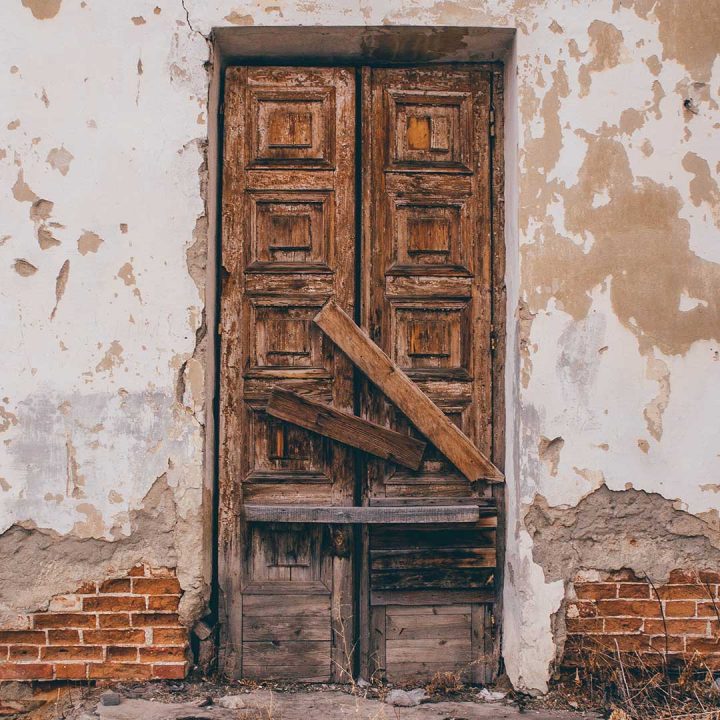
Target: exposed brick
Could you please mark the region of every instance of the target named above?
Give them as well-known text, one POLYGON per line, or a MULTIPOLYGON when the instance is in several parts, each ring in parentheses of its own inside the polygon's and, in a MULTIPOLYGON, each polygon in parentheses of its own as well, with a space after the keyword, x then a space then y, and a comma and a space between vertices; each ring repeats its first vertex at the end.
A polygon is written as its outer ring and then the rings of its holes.
POLYGON ((95 582, 85 582, 80 586, 76 592, 78 594, 95 594, 97 590, 97 586, 95 582))
POLYGON ((666 600, 681 599, 707 599, 707 591, 702 585, 694 584, 684 584, 682 585, 667 585, 657 588, 657 593, 660 598, 666 600))
POLYGON ((647 599, 651 599, 651 588, 649 584, 645 583, 620 583, 618 586, 618 597, 621 598, 647 599))
POLYGON ((35 661, 39 659, 39 653, 42 647, 35 645, 21 645, 17 646, 10 646, 9 651, 9 661, 35 661))
POLYGON ((667 601, 664 606, 666 617, 684 617, 691 618, 695 616, 696 612, 696 603, 693 601, 667 601))
POLYGON ((699 579, 699 573, 695 571, 679 569, 675 569, 669 573, 668 582, 670 584, 675 584, 696 583, 699 579))
POLYGON ((647 650, 649 646, 649 638, 642 635, 609 635, 605 636, 598 636, 597 639, 599 644, 608 649, 613 650, 617 649, 622 652, 647 650))
POLYGON ((44 645, 46 642, 46 633, 39 631, 15 630, 0 631, 0 644, 31 644, 44 645))
POLYGON ((700 582, 704 583, 715 584, 720 584, 720 572, 716 571, 700 571, 699 576, 700 582))
POLYGON ((605 633, 630 633, 639 632, 643 625, 643 618, 630 617, 624 618, 612 618, 610 617, 605 619, 605 633))
POLYGON ((627 616, 658 617, 661 615, 659 602, 648 600, 602 600, 597 602, 598 614, 602 616, 627 616))
POLYGON ((717 618, 720 613, 720 603, 716 602, 714 603, 708 600, 707 602, 698 602, 697 607, 697 615, 700 617, 715 617, 717 618))
POLYGON ((131 680, 143 680, 150 679, 152 672, 152 666, 136 663, 93 663, 88 666, 88 675, 90 679, 131 680))
POLYGON ((708 628, 708 621, 703 619, 667 619, 664 624, 662 620, 646 620, 644 630, 647 634, 654 635, 662 634, 666 633, 665 626, 667 626, 667 633, 674 635, 706 635, 708 628))
POLYGON ((157 595, 167 595, 180 593, 181 588, 177 579, 173 577, 165 578, 138 578, 133 580, 132 584, 134 593, 138 594, 157 595))
POLYGON ((107 660, 111 662, 137 662, 138 658, 138 648, 131 646, 111 646, 107 648, 107 660))
POLYGON ((643 580, 635 574, 635 572, 629 569, 622 569, 624 570, 617 571, 608 576, 614 580, 620 582, 642 582, 643 580))
POLYGON ((48 644, 53 645, 63 645, 80 644, 80 635, 78 630, 72 629, 50 629, 48 632, 48 644))
POLYGON ((720 653, 720 638, 716 637, 712 638, 688 638, 686 644, 686 648, 688 652, 707 653, 720 653))
POLYGON ((147 600, 148 604, 148 610, 167 611, 175 611, 178 609, 180 596, 175 595, 158 595, 154 596, 149 596, 147 600))
POLYGON ((95 628, 97 623, 96 616, 91 614, 71 613, 38 613, 33 616, 33 626, 38 629, 47 628, 95 628))
POLYGON ((102 630, 86 631, 83 635, 84 641, 91 644, 108 645, 129 645, 144 644, 145 640, 145 634, 144 630, 138 629, 109 629, 107 630, 102 630))
POLYGON ((617 585, 614 583, 582 583, 575 585, 575 591, 578 598, 582 600, 591 600, 617 598, 617 585))
POLYGON ((53 597, 50 601, 48 608, 49 611, 54 612, 71 612, 80 611, 82 608, 82 602, 80 596, 76 595, 59 595, 53 597))
POLYGON ((143 662, 149 662, 153 661, 162 662, 184 662, 186 659, 184 649, 180 647, 144 647, 140 649, 140 660, 143 662))
POLYGON ((155 679, 182 679, 185 677, 187 670, 187 664, 170 665, 156 664, 152 666, 152 677, 155 679))
POLYGON ((685 637, 673 637, 657 636, 650 639, 652 649, 663 652, 666 650, 669 652, 682 652, 685 648, 685 637))
POLYGON ((146 607, 145 598, 136 596, 114 596, 107 595, 103 596, 92 596, 83 598, 83 608, 87 611, 109 612, 139 610, 144 610, 146 607))
POLYGON ((603 633, 604 629, 604 620, 601 618, 568 618, 566 621, 566 625, 568 633, 591 634, 596 634, 603 633))
POLYGON ((107 580, 101 583, 98 589, 99 593, 129 593, 131 590, 131 582, 129 578, 122 578, 118 579, 113 579, 107 580))
POLYGON ((179 619, 177 613, 133 613, 131 617, 131 622, 134 627, 170 627, 178 625, 179 619))
POLYGON ((52 679, 53 673, 53 667, 51 664, 39 663, 27 663, 9 664, 0 664, 0 680, 47 680, 52 679))
POLYGON ((145 565, 137 565, 127 572, 129 577, 144 577, 146 573, 145 565))
POLYGON ((153 644, 156 645, 179 645, 183 646, 187 644, 188 640, 188 632, 183 628, 155 628, 152 630, 153 644))
POLYGON ((130 628, 130 617, 129 613, 109 614, 102 613, 98 615, 98 619, 100 628, 130 628))
POLYGON ((574 604, 574 606, 578 612, 578 616, 583 618, 592 617, 596 617, 598 614, 597 605, 593 602, 579 602, 574 604))
POLYGON ((6 661, 8 659, 9 655, 9 646, 5 645, 4 646, 0 645, 0 662, 6 661))
POLYGON ((157 567, 159 568, 148 568, 148 574, 152 577, 175 577, 175 570, 172 568, 157 567))
POLYGON ((41 658, 45 660, 58 661, 92 660, 96 661, 103 660, 103 649, 99 647, 84 645, 74 646, 51 646, 40 648, 41 652, 41 658))
POLYGON ((56 679, 60 680, 64 679, 69 680, 79 680, 87 678, 87 665, 83 663, 71 663, 67 664, 61 663, 57 663, 54 665, 55 675, 56 679))

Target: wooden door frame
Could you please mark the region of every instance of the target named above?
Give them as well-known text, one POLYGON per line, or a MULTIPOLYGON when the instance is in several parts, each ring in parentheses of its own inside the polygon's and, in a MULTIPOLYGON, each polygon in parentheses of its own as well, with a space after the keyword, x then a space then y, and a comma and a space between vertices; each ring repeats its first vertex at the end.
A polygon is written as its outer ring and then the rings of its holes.
MULTIPOLYGON (((504 63, 496 61, 471 63, 487 68, 492 74, 491 112, 494 118, 490 142, 491 257, 492 355, 492 445, 491 460, 500 470, 504 470, 506 433, 505 365, 506 361, 506 284, 504 125, 504 63)), ((217 463, 214 467, 215 482, 214 493, 215 509, 213 607, 220 625, 219 644, 219 666, 221 671, 231 676, 237 676, 233 646, 241 642, 237 622, 231 621, 240 594, 239 575, 232 571, 233 564, 239 562, 241 549, 236 547, 231 537, 232 516, 236 510, 233 499, 234 481, 229 472, 222 428, 219 423, 219 411, 225 392, 221 358, 217 350, 220 344, 221 327, 218 323, 215 339, 215 385, 216 399, 213 443, 217 463)), ((505 518, 505 483, 493 485, 492 493, 497 505, 497 558, 493 628, 494 668, 501 673, 501 646, 506 525, 505 518)), ((219 210, 217 222, 217 289, 215 311, 218 317, 222 316, 222 292, 224 276, 223 238, 232 225, 231 219, 219 210)), ((301 57, 296 61, 254 58, 249 61, 233 59, 232 65, 247 64, 286 65, 333 67, 344 64, 320 59, 316 62, 301 57)), ((219 153, 218 178, 222 178, 222 140, 224 133, 224 71, 219 78, 217 141, 219 153)), ((354 631, 361 639, 368 622, 365 600, 361 596, 354 631)), ((367 668, 362 649, 354 654, 355 673, 367 668)), ((357 68, 369 65, 388 66, 368 58, 365 62, 354 58, 351 64, 357 68)), ((440 64, 443 60, 407 62, 408 66, 430 66, 440 64)), ((367 306, 362 301, 363 286, 356 282, 356 300, 362 308, 367 306)), ((222 208, 223 184, 218 180, 218 208, 222 208)), ((358 80, 358 104, 362 108, 362 86, 358 80)), ((363 237, 361 232, 356 240, 361 258, 363 237)), ((356 197, 362 197, 362 186, 356 186, 356 197)), ((358 566, 364 561, 365 553, 361 551, 358 566)), ((357 135, 367 132, 367 122, 357 135)), ((360 266, 355 270, 359 278, 360 266)))

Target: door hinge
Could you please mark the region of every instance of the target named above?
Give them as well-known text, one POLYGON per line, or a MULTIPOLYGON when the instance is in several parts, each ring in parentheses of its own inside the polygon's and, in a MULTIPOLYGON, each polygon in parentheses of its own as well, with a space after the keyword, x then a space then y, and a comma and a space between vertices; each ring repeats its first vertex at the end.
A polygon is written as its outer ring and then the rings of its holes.
POLYGON ((497 345, 497 334, 494 325, 491 325, 490 334, 490 348, 491 352, 495 352, 497 345))
POLYGON ((495 113, 494 108, 491 107, 489 115, 489 134, 491 138, 495 138, 495 113))

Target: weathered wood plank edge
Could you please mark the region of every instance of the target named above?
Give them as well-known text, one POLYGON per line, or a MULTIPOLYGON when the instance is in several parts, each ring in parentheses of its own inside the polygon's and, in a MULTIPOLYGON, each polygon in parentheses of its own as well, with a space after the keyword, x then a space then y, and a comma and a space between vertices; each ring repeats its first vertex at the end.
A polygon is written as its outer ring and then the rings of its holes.
POLYGON ((291 506, 244 504, 244 515, 246 520, 252 522, 281 522, 337 524, 413 524, 436 523, 474 523, 480 519, 480 509, 476 506, 463 505, 447 506, 359 507, 306 506, 291 506))
POLYGON ((417 471, 420 466, 426 445, 423 441, 398 433, 385 427, 315 401, 284 388, 274 387, 266 411, 269 415, 294 424, 337 441, 417 471))
POLYGON ((504 481, 504 475, 441 410, 391 359, 336 303, 330 300, 312 320, 411 421, 471 482, 483 479, 495 483, 504 481))

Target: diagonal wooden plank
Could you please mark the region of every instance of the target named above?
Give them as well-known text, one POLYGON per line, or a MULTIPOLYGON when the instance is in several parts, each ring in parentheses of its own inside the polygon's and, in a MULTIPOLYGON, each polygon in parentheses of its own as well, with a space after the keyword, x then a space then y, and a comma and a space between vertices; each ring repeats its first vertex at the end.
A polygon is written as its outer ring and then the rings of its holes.
POLYGON ((323 308, 314 318, 315 322, 369 378, 456 467, 471 481, 485 479, 491 482, 501 482, 505 480, 502 473, 449 419, 425 394, 369 337, 332 299, 323 308))
POLYGON ((388 429, 382 426, 309 399, 289 390, 277 387, 273 391, 267 407, 267 413, 275 417, 292 423, 335 440, 415 470, 419 469, 426 443, 388 429))

